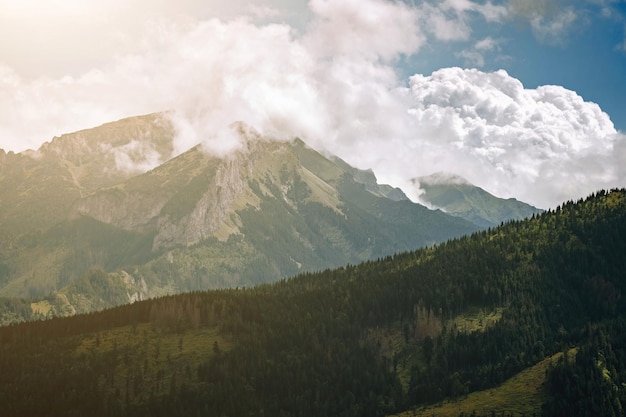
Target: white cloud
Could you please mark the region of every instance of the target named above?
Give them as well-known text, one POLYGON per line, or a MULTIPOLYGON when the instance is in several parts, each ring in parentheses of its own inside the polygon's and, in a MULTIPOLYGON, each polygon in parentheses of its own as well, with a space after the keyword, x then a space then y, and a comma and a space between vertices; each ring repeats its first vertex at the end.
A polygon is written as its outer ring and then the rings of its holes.
POLYGON ((265 5, 250 4, 247 9, 248 14, 258 19, 263 19, 274 18, 279 17, 283 15, 282 11, 276 8, 265 5))
POLYGON ((509 11, 508 17, 521 19, 529 23, 533 34, 537 40, 543 43, 555 45, 565 43, 568 35, 575 30, 579 31, 588 24, 587 16, 589 12, 588 5, 595 3, 602 7, 598 14, 606 18, 610 16, 611 7, 602 0, 507 0, 506 5, 509 11))
POLYGON ((506 7, 501 5, 495 5, 489 1, 481 4, 468 0, 446 0, 439 6, 444 10, 453 10, 458 14, 463 14, 471 12, 477 13, 483 16, 488 22, 501 22, 509 13, 506 7))
POLYGON ((300 135, 313 141, 342 133, 342 116, 351 121, 355 116, 365 120, 381 102, 390 101, 388 90, 399 84, 394 71, 386 62, 401 54, 414 53, 424 41, 416 22, 416 13, 403 4, 376 0, 357 2, 334 2, 335 8, 327 1, 312 2, 316 20, 306 34, 298 37, 290 26, 282 24, 256 25, 244 18, 224 22, 216 19, 205 20, 192 25, 155 22, 148 25, 138 52, 121 56, 109 65, 72 78, 24 80, 9 69, 2 72, 0 91, 0 125, 8 127, 2 138, 2 147, 20 150, 50 138, 37 136, 42 125, 56 133, 77 130, 131 115, 170 109, 186 121, 178 123, 182 130, 175 150, 182 151, 200 141, 208 140, 237 120, 243 120, 263 133, 280 137, 300 135), (11 137, 10 126, 21 132, 20 138, 11 137), (24 126, 33 126, 32 132, 24 131, 24 126))
POLYGON ((498 47, 499 43, 498 41, 490 37, 487 37, 475 43, 475 49, 481 51, 490 51, 495 49, 498 47))
POLYGON ((461 10, 456 10, 449 7, 443 8, 441 4, 437 6, 432 5, 428 3, 424 3, 420 6, 422 18, 422 24, 431 35, 436 39, 444 41, 464 41, 469 39, 471 35, 471 29, 466 14, 461 10))
POLYGON ((94 68, 102 67, 121 55, 137 53, 140 49, 146 25, 164 21, 180 25, 190 25, 212 18, 229 20, 246 15, 256 19, 276 19, 294 24, 302 24, 309 18, 305 0, 239 0, 217 1, 195 0, 105 0, 0 0, 0 62, 9 65, 26 78, 45 76, 61 77, 65 75, 77 76, 94 68))
POLYGON ((499 42, 490 37, 487 37, 473 44, 472 48, 458 52, 456 55, 465 59, 465 66, 478 68, 482 68, 485 64, 485 54, 493 51, 499 49, 499 42))
POLYGON ((112 148, 108 151, 113 155, 115 163, 117 169, 133 172, 145 172, 157 166, 162 162, 160 153, 149 143, 142 141, 133 140, 122 146, 112 148))
POLYGON ((482 53, 476 50, 463 50, 456 55, 465 58, 465 66, 468 67, 482 68, 485 64, 485 59, 482 53))
POLYGON ((572 8, 567 8, 551 18, 546 18, 539 15, 533 16, 530 21, 533 32, 537 39, 545 43, 554 44, 562 42, 565 35, 571 31, 576 25, 580 26, 579 18, 572 8))
POLYGON ((411 54, 417 51, 425 40, 418 25, 418 14, 415 10, 402 3, 394 3, 383 0, 311 0, 309 4, 315 17, 307 42, 322 55, 342 55, 357 56, 373 59, 379 58, 387 61, 395 58, 400 54, 411 54))
POLYGON ((482 4, 467 0, 446 0, 444 1, 431 3, 423 2, 416 8, 420 11, 422 26, 436 39, 444 41, 465 41, 470 39, 472 33, 471 20, 476 16, 480 16, 487 22, 493 23, 503 21, 507 16, 509 12, 505 6, 499 5, 495 5, 491 2, 487 2, 482 4))

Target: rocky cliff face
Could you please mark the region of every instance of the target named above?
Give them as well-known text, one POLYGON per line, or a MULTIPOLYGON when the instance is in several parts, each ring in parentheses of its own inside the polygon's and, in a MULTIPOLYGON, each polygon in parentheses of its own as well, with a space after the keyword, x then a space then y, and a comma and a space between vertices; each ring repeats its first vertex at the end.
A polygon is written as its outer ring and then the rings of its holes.
MULTIPOLYGON (((233 209, 234 202, 249 193, 248 186, 248 181, 251 177, 251 172, 259 156, 248 148, 244 151, 240 151, 220 161, 212 178, 206 178, 198 191, 197 200, 189 212, 178 217, 176 212, 170 212, 160 213, 156 221, 157 234, 155 235, 153 250, 181 245, 188 245, 216 235, 219 229, 226 226, 230 216, 234 216, 233 209)), ((170 200, 172 205, 180 204, 179 202, 170 200)), ((178 196, 183 199, 187 196, 178 196)), ((192 193, 197 190, 188 191, 192 193)), ((221 238, 225 237, 223 232, 221 238)))

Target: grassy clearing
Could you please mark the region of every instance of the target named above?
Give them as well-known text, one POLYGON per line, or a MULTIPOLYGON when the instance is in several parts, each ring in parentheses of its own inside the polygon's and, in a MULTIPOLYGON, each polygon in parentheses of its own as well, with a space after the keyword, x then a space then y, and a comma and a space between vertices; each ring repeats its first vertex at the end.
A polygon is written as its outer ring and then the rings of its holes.
POLYGON ((220 350, 225 351, 230 349, 231 345, 226 339, 219 335, 217 328, 208 328, 196 329, 180 332, 174 332, 164 331, 150 323, 143 323, 135 325, 130 325, 88 335, 83 339, 76 352, 77 354, 94 351, 103 352, 111 351, 115 347, 119 349, 134 348, 140 345, 147 346, 148 353, 152 353, 157 357, 161 355, 181 356, 204 359, 212 354, 214 343, 217 342, 220 350), (156 346, 159 346, 157 355, 156 346))
MULTIPOLYGON (((545 400, 545 393, 543 387, 546 371, 551 364, 555 362, 561 357, 563 353, 557 353, 512 377, 496 388, 472 393, 462 399, 448 401, 438 405, 419 408, 403 412, 395 417, 458 417, 462 412, 469 416, 474 411, 480 415, 489 415, 493 412, 498 415, 511 413, 515 416, 529 416, 541 414, 541 406, 545 400)), ((568 354, 573 356, 577 350, 571 349, 568 354)))
POLYGON ((95 361, 108 364, 105 368, 94 370, 94 378, 98 378, 102 395, 123 399, 127 403, 140 403, 152 397, 165 395, 180 387, 183 382, 193 384, 196 379, 195 372, 197 366, 219 352, 227 351, 232 347, 231 342, 220 335, 217 328, 192 329, 179 332, 167 331, 146 323, 117 328, 87 335, 79 343, 75 352, 78 359, 102 358, 95 361))
POLYGON ((455 326, 458 331, 462 332, 471 333, 477 331, 481 332, 492 326, 501 319, 504 308, 496 308, 491 311, 486 311, 479 308, 474 308, 463 314, 458 316, 452 320, 452 325, 455 326))
MULTIPOLYGON (((404 389, 408 389, 411 369, 414 365, 422 369, 426 366, 420 342, 411 334, 413 330, 407 330, 407 336, 400 323, 396 323, 396 325, 385 328, 373 328, 369 329, 365 339, 371 344, 377 347, 382 355, 393 361, 396 372, 404 389)), ((490 311, 476 307, 469 309, 464 313, 446 322, 445 326, 454 327, 460 332, 465 332, 469 333, 477 331, 481 332, 493 325, 501 318, 504 308, 496 308, 490 311)), ((428 334, 435 337, 439 334, 443 325, 440 319, 434 315, 430 315, 428 319, 424 318, 428 315, 425 309, 419 315, 423 320, 417 324, 420 335, 428 334)))

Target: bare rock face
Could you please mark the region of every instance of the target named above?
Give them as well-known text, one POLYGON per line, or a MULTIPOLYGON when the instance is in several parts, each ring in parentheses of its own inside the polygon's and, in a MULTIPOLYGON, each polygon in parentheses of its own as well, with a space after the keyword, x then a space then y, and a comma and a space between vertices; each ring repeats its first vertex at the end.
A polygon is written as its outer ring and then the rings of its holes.
POLYGON ((209 179, 204 185, 204 192, 199 197, 196 204, 189 213, 177 218, 174 214, 167 214, 160 216, 157 221, 157 234, 154 240, 153 250, 180 245, 187 245, 195 243, 214 235, 232 212, 232 205, 246 190, 249 171, 254 163, 253 159, 242 157, 241 153, 233 157, 223 160, 217 169, 213 178, 209 179))
POLYGON ((114 186, 100 190, 77 201, 73 208, 76 213, 129 231, 151 231, 155 234, 153 250, 193 244, 212 236, 224 238, 237 231, 234 205, 255 201, 254 193, 249 186, 249 181, 255 177, 271 175, 272 167, 271 160, 283 158, 276 153, 289 153, 290 144, 261 140, 255 133, 233 126, 241 136, 242 146, 237 151, 222 157, 213 156, 198 146, 158 167, 114 186))

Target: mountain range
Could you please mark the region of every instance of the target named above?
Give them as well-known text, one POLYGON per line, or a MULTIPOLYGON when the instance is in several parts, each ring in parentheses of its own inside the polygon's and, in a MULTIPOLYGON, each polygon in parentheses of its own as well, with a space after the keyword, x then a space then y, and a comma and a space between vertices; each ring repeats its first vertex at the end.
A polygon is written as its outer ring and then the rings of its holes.
POLYGON ((266 138, 240 122, 231 126, 242 146, 226 156, 215 156, 200 144, 177 155, 174 144, 176 131, 166 112, 125 119, 58 137, 34 151, 0 153, 0 232, 4 237, 0 245, 0 297, 5 297, 3 322, 86 312, 157 296, 201 289, 246 286, 270 282, 304 272, 322 270, 379 258, 445 241, 507 220, 530 216, 539 210, 514 200, 501 200, 472 185, 448 181, 415 180, 423 192, 422 197, 434 210, 410 201, 400 189, 378 183, 373 172, 356 169, 335 156, 327 156, 307 146, 302 140, 280 141, 266 138), (15 312, 16 299, 22 299, 20 314, 15 312))

